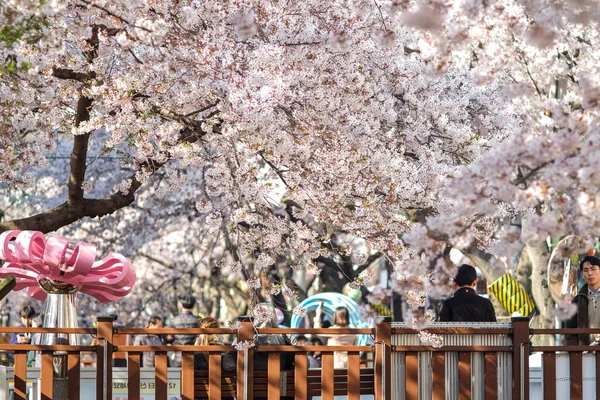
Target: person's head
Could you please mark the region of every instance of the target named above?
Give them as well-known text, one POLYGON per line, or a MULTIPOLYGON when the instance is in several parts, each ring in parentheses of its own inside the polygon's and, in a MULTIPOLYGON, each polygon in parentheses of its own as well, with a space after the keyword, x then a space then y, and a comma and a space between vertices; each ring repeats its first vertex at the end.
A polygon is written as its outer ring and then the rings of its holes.
POLYGON ((194 307, 196 303, 196 299, 192 294, 188 293, 183 293, 178 297, 178 301, 180 305, 181 308, 185 310, 192 310, 194 307))
MULTIPOLYGON (((198 328, 204 329, 219 328, 219 324, 217 320, 211 317, 205 317, 200 319, 198 324, 198 328)), ((199 346, 205 346, 211 344, 209 343, 219 336, 215 334, 200 334, 197 338, 195 344, 199 346)), ((208 357, 208 352, 204 355, 208 357)))
POLYGON ((466 264, 462 264, 459 268, 455 277, 454 280, 455 285, 459 287, 475 287, 477 280, 477 274, 476 270, 473 266, 466 264))
POLYGON ((31 319, 31 326, 34 327, 42 327, 43 325, 43 319, 41 314, 34 314, 34 315, 31 319))
POLYGON ((347 308, 343 307, 339 307, 335 309, 334 314, 334 325, 345 327, 349 325, 349 312, 347 308))
POLYGON ((307 337, 303 335, 300 335, 295 338, 297 343, 297 345, 302 346, 306 345, 308 343, 308 339, 307 337))
POLYGON ((32 306, 28 304, 23 307, 20 311, 20 315, 22 323, 27 327, 31 327, 31 320, 35 314, 35 310, 32 306))
POLYGON ((580 263, 580 268, 583 278, 589 289, 594 291, 600 288, 600 258, 593 256, 588 256, 584 257, 580 263))
MULTIPOLYGON (((312 337, 310 341, 313 346, 322 346, 323 344, 323 342, 319 337, 315 336, 313 337, 312 337)), ((311 352, 310 355, 314 357, 319 358, 321 354, 321 352, 317 351, 313 352, 311 352)))
POLYGON ((163 326, 163 318, 157 315, 152 315, 149 319, 148 328, 162 328, 163 326))
POLYGON ((209 317, 205 317, 200 319, 198 326, 200 328, 206 329, 213 328, 219 328, 219 324, 217 320, 215 318, 209 317))

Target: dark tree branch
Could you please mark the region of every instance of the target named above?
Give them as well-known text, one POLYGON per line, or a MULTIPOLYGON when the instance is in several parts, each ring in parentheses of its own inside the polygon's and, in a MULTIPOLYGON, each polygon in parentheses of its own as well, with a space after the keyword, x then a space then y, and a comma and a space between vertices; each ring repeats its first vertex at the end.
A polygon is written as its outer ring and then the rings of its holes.
MULTIPOLYGON (((82 187, 85 177, 87 153, 89 140, 91 132, 75 136, 71 157, 70 168, 70 174, 68 186, 68 197, 67 202, 70 206, 74 206, 83 199, 84 192, 82 187)), ((89 120, 92 103, 92 99, 81 96, 78 101, 75 125, 77 127, 83 122, 89 120)))
POLYGON ((174 264, 165 262, 165 261, 160 260, 150 255, 143 252, 138 251, 136 254, 139 256, 146 258, 151 261, 156 263, 170 270, 174 270, 176 266, 174 264))
MULTIPOLYGON (((84 192, 82 185, 85 179, 85 174, 87 166, 86 162, 90 132, 74 136, 73 148, 71 156, 67 203, 70 207, 75 207, 83 200, 84 192)), ((93 99, 81 95, 78 100, 75 118, 75 127, 79 127, 81 123, 89 120, 93 99)), ((90 49, 85 54, 87 61, 92 64, 97 54, 99 45, 98 31, 99 27, 95 26, 92 29, 92 36, 86 41, 90 45, 90 49)))
POLYGON ((284 176, 283 175, 283 171, 276 166, 270 161, 264 157, 264 155, 262 151, 261 150, 258 154, 275 172, 279 177, 284 184, 288 189, 291 189, 290 185, 287 182, 284 176))
POLYGON ((75 80, 81 82, 85 82, 96 77, 96 73, 93 71, 87 72, 89 73, 76 72, 70 69, 61 68, 53 67, 52 70, 52 75, 59 79, 70 79, 75 80))
MULTIPOLYGON (((132 204, 135 198, 135 192, 143 185, 133 176, 129 178, 131 184, 127 193, 117 192, 108 197, 101 199, 90 199, 80 198, 72 203, 66 202, 52 209, 33 216, 15 220, 0 223, 0 232, 11 230, 34 230, 46 233, 51 232, 75 222, 85 217, 100 217, 111 214, 116 211, 132 204)), ((185 129, 180 132, 178 142, 195 143, 203 134, 203 132, 193 132, 189 129, 185 129)), ((141 164, 141 168, 149 169, 153 174, 163 166, 166 162, 160 163, 154 160, 149 160, 141 164)))
POLYGON ((512 183, 517 186, 522 185, 527 185, 527 180, 536 173, 545 167, 549 164, 549 162, 545 162, 532 169, 525 175, 523 175, 519 166, 519 173, 515 180, 512 183))
POLYGON ((145 63, 141 61, 135 54, 132 49, 128 49, 129 53, 133 56, 136 62, 143 65, 145 63))

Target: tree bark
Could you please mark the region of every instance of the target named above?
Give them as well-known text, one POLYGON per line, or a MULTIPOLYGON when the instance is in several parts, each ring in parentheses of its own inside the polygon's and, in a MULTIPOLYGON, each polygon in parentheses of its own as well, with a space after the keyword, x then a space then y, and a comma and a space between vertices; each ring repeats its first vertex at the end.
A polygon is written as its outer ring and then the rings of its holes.
MULTIPOLYGON (((68 186, 68 194, 67 203, 72 206, 76 205, 84 198, 84 192, 82 185, 85 179, 85 174, 87 166, 87 155, 90 136, 92 132, 74 136, 73 150, 72 150, 70 166, 70 174, 68 186)), ((78 100, 75 123, 75 127, 79 127, 82 122, 90 120, 90 111, 93 100, 82 95, 78 100)))
MULTIPOLYGON (((554 302, 548 287, 547 272, 547 267, 550 255, 548 248, 545 243, 541 242, 536 245, 527 245, 526 250, 532 263, 531 284, 531 291, 535 302, 540 314, 532 321, 532 326, 536 328, 555 328, 555 318, 551 311, 554 309, 554 302)), ((534 344, 546 346, 554 345, 554 337, 549 335, 538 336, 534 336, 534 344)))

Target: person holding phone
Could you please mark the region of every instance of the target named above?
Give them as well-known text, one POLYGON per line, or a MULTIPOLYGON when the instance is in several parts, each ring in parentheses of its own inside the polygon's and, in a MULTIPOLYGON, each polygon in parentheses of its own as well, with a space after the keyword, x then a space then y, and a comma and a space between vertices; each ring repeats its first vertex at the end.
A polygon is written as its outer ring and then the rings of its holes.
MULTIPOLYGON (((36 313, 34 308, 30 305, 25 305, 20 311, 21 323, 18 327, 32 327, 32 319, 36 313)), ((12 333, 11 335, 10 344, 27 344, 31 343, 31 339, 30 334, 26 333, 12 333)))

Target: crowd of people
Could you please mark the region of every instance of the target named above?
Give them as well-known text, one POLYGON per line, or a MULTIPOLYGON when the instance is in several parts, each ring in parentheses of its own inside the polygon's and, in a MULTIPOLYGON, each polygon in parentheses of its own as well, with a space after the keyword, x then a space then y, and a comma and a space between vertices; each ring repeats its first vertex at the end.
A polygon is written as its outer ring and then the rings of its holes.
MULTIPOLYGON (((334 345, 356 344, 356 335, 348 334, 337 335, 333 333, 308 338, 302 335, 294 337, 282 334, 257 334, 254 341, 257 346, 264 345, 305 345, 320 346, 328 343, 334 345)), ((235 343, 225 343, 221 336, 216 334, 209 334, 191 335, 187 334, 175 335, 161 335, 149 333, 135 336, 132 343, 139 346, 180 345, 191 345, 204 346, 230 344, 235 343)), ((218 321, 211 317, 200 317, 194 313, 195 298, 188 293, 179 297, 179 307, 180 313, 171 320, 171 328, 195 328, 208 329, 221 327, 218 321)), ((272 317, 255 323, 255 329, 279 327, 274 307, 269 304, 265 303, 260 305, 270 310, 272 317)), ((335 311, 333 328, 349 327, 349 314, 347 308, 341 307, 335 311)), ((236 363, 237 351, 230 351, 222 354, 222 370, 230 371, 235 369, 236 363)), ((194 359, 194 368, 198 370, 208 370, 208 351, 195 352, 194 359)), ((254 370, 266 370, 268 363, 268 353, 256 353, 254 359, 254 370)), ((321 351, 316 351, 307 352, 309 368, 321 368, 321 351)), ((282 369, 287 370, 292 369, 294 365, 294 352, 282 353, 281 364, 282 369)), ((144 352, 141 361, 143 367, 153 367, 155 360, 153 352, 144 352)), ((334 356, 335 368, 347 368, 347 358, 341 353, 336 352, 334 356)), ((151 316, 147 326, 149 330, 163 327, 163 319, 159 316, 151 316)), ((181 352, 173 352, 167 364, 172 367, 181 367, 181 352)), ((315 327, 321 327, 323 318, 317 311, 315 327)))
MULTIPOLYGON (((453 296, 443 303, 438 318, 442 322, 496 322, 496 317, 493 306, 490 300, 476 294, 477 274, 475 267, 465 264, 459 267, 453 282, 457 288, 453 296)), ((357 344, 357 335, 350 333, 337 333, 333 330, 350 326, 349 310, 343 307, 336 308, 331 322, 323 317, 323 306, 317 308, 314 320, 314 328, 329 328, 327 332, 309 337, 302 335, 291 337, 287 335, 257 334, 254 339, 255 345, 282 345, 315 346, 331 345, 336 346, 348 346, 357 344)), ((573 300, 578 308, 574 316, 565 322, 567 327, 591 328, 600 327, 600 312, 596 312, 597 297, 600 292, 600 257, 586 256, 579 265, 585 284, 573 300)), ((165 326, 163 318, 157 315, 152 315, 147 322, 148 333, 130 338, 123 334, 124 343, 116 343, 118 335, 115 335, 115 344, 129 344, 129 338, 135 346, 188 345, 208 346, 236 343, 225 343, 219 334, 185 334, 165 335, 151 333, 155 329, 159 329, 165 326)), ((196 312, 196 300, 193 295, 186 293, 178 297, 178 314, 170 321, 169 328, 220 328, 219 322, 211 317, 203 317, 196 312)), ((42 315, 30 305, 25 305, 19 312, 20 322, 18 327, 43 327, 42 315)), ((9 340, 10 344, 40 344, 41 334, 12 333, 9 340)), ((600 344, 600 335, 567 335, 567 344, 600 344)), ((260 306, 270 308, 272 317, 254 324, 256 329, 265 328, 275 328, 279 327, 274 306, 265 303, 260 306)), ((208 369, 208 353, 204 350, 195 353, 194 364, 196 369, 208 369)), ((309 368, 320 368, 322 364, 321 359, 321 351, 308 351, 307 355, 309 368)), ((223 353, 222 361, 224 370, 235 369, 236 351, 223 353)), ((348 368, 347 352, 336 352, 334 354, 334 368, 348 368)), ((254 358, 254 367, 258 370, 267 370, 267 353, 257 352, 254 358)), ((282 353, 281 365, 285 370, 293 367, 293 352, 282 353)), ((153 367, 155 363, 154 352, 144 352, 141 361, 143 367, 153 367)), ((39 366, 40 362, 39 352, 32 351, 28 353, 27 363, 29 367, 39 366)), ((170 352, 169 367, 181 367, 181 352, 170 352)), ((113 356, 113 366, 126 366, 126 355, 115 352, 113 356)), ((112 315, 118 327, 116 308, 112 307, 106 315, 112 315)))
MULTIPOLYGON (((113 339, 116 345, 152 346, 175 345, 196 345, 200 346, 230 344, 224 342, 220 335, 212 334, 177 334, 173 335, 155 334, 151 331, 165 327, 163 316, 151 315, 146 326, 148 333, 133 336, 116 334, 113 339)), ((303 345, 320 346, 328 343, 333 345, 356 344, 356 335, 341 334, 321 335, 308 338, 302 335, 298 336, 257 334, 254 341, 258 345, 303 345)), ((221 327, 218 321, 211 317, 202 317, 195 312, 196 300, 193 295, 186 293, 178 297, 178 315, 171 319, 169 328, 199 328, 204 329, 221 327)), ((333 325, 322 317, 321 306, 317 311, 315 327, 330 326, 331 329, 349 327, 349 314, 347 309, 342 307, 335 311, 333 325)), ((43 327, 42 315, 27 303, 19 312, 20 320, 18 327, 43 327)), ((11 333, 9 344, 40 344, 41 334, 11 333)), ((254 328, 279 328, 274 306, 266 303, 261 305, 270 309, 272 317, 257 324, 254 328)), ((194 363, 195 369, 202 370, 208 369, 208 351, 195 352, 194 363)), ((235 370, 237 351, 223 353, 222 364, 224 370, 235 370)), ((309 368, 321 368, 321 351, 307 352, 309 368)), ((267 370, 268 361, 266 353, 257 353, 254 359, 255 370, 267 370)), ((127 367, 127 356, 125 352, 113 352, 113 367, 127 367)), ((141 359, 141 367, 155 367, 155 352, 143 352, 141 359)), ((39 367, 41 359, 39 351, 29 351, 27 361, 28 367, 39 367)), ((169 352, 168 367, 181 367, 181 352, 169 352)), ((282 354, 281 364, 284 369, 293 369, 294 358, 292 353, 282 354)), ((113 318, 115 326, 119 326, 117 309, 109 305, 104 314, 113 318)), ((336 352, 334 357, 336 368, 345 367, 347 362, 343 354, 336 352)), ((95 338, 90 344, 95 344, 95 338)))

